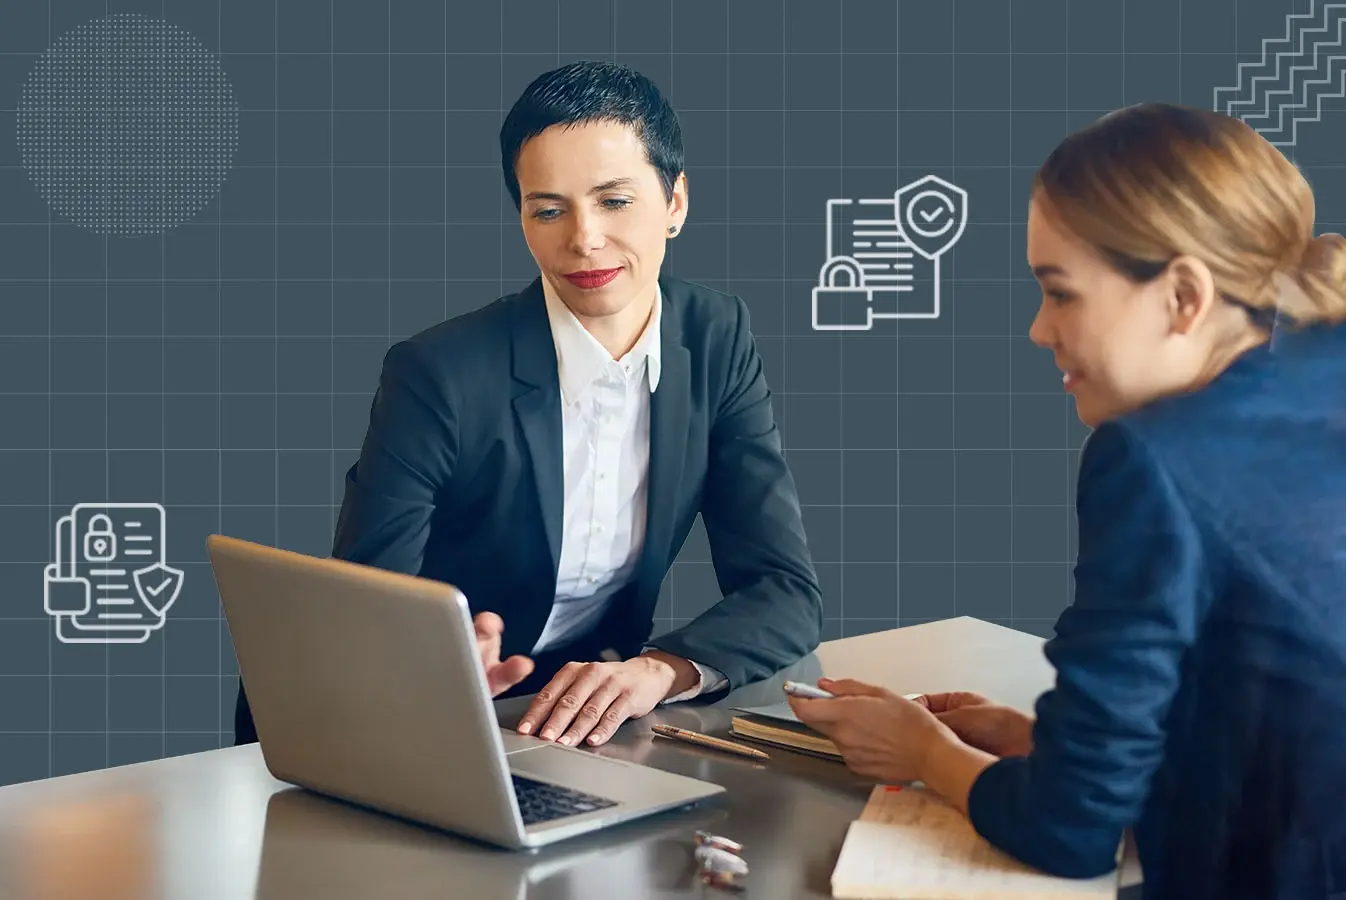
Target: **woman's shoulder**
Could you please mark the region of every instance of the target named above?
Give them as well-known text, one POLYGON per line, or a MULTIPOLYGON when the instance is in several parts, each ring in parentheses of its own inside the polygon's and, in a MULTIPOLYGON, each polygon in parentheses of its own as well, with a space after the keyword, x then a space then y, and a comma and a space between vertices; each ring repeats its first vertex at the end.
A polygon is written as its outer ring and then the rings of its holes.
MULTIPOLYGON (((474 306, 466 307, 457 314, 424 327, 408 336, 405 340, 432 351, 456 350, 465 351, 475 348, 489 349, 492 339, 507 340, 510 336, 515 319, 529 307, 529 288, 516 293, 483 298, 474 306)), ((544 321, 546 311, 542 308, 539 289, 537 302, 533 303, 533 318, 544 321)))
POLYGON ((1342 429, 1341 411, 1346 408, 1346 324, 1298 331, 1276 332, 1269 341, 1247 352, 1201 389, 1165 397, 1119 418, 1116 424, 1141 438, 1151 446, 1173 453, 1207 453, 1210 443, 1232 448, 1246 443, 1320 440, 1330 429, 1342 429))
POLYGON ((1257 541, 1258 529, 1293 531, 1303 526, 1303 509, 1339 517, 1346 495, 1346 358, 1340 350, 1340 332, 1296 335, 1281 346, 1266 348, 1202 390, 1167 398, 1102 424, 1087 437, 1081 459, 1079 496, 1084 496, 1094 486, 1110 494, 1114 502, 1164 497, 1211 534, 1257 541))

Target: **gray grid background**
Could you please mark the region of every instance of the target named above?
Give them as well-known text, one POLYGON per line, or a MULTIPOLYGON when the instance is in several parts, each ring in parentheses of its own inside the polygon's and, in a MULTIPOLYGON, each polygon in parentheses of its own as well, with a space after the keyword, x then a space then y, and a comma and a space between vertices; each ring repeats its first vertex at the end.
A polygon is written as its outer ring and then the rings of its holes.
MULTIPOLYGON (((691 213, 664 271, 742 295, 749 304, 825 593, 827 639, 964 614, 1045 635, 1071 595, 1074 475, 1084 433, 1048 354, 1026 338, 1040 296, 1023 260, 1026 189, 1034 169, 1066 132, 1128 102, 1169 99, 1210 107, 1213 87, 1234 84, 1237 61, 1251 61, 1308 0, 844 0, 542 0, 451 5, 425 0, 170 0, 8 0, 0 20, 0 784, 214 748, 231 743, 237 669, 203 546, 213 531, 327 556, 345 469, 356 459, 383 353, 392 341, 524 286, 536 273, 498 170, 496 135, 504 111, 535 74, 574 58, 617 58, 654 78, 678 109, 685 132, 691 213), (122 241, 55 220, 27 179, 14 138, 16 99, 38 55, 68 29, 115 12, 138 12, 179 25, 219 56, 239 103, 240 148, 221 194, 193 221, 159 236, 122 241), (931 172, 969 191, 970 225, 944 263, 941 318, 879 322, 872 332, 813 333, 808 300, 824 255, 824 206, 829 197, 878 197, 931 172), (166 506, 168 563, 186 569, 186 583, 164 629, 141 646, 61 645, 42 609, 42 566, 53 559, 54 522, 76 502, 157 500, 166 506)), ((719 598, 704 533, 697 528, 665 585, 657 629, 680 625, 719 598)), ((1337 231, 1341 101, 1319 123, 1302 126, 1294 156, 1318 188, 1320 225, 1337 231)))

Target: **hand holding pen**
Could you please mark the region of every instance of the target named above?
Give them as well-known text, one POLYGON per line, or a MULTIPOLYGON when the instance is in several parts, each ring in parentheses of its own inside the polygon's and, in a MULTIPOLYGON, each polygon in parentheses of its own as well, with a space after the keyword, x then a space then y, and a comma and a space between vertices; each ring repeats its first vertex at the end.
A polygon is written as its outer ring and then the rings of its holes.
POLYGON ((792 696, 810 699, 833 699, 834 695, 829 692, 815 686, 800 682, 786 680, 783 686, 785 693, 792 696))
MULTIPOLYGON (((806 699, 834 699, 835 695, 818 687, 800 682, 786 681, 783 686, 785 693, 789 695, 806 699)), ((911 693, 902 695, 905 700, 916 700, 924 695, 920 693, 911 693)))

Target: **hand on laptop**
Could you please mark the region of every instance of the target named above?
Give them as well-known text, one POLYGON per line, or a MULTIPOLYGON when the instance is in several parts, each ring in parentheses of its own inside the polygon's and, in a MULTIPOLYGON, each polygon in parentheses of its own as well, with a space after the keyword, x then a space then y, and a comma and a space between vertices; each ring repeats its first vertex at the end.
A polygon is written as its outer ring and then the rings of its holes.
POLYGON ((533 661, 526 656, 516 655, 502 662, 499 658, 501 643, 500 635, 503 631, 503 621, 496 613, 484 612, 477 615, 473 619, 478 650, 486 675, 491 695, 496 696, 517 684, 533 671, 533 661))
POLYGON ((641 718, 670 695, 690 676, 693 680, 698 676, 692 664, 661 654, 653 653, 618 662, 567 663, 537 695, 518 725, 518 732, 526 734, 536 732, 540 738, 574 746, 587 739, 589 744, 598 745, 607 741, 627 718, 641 718))

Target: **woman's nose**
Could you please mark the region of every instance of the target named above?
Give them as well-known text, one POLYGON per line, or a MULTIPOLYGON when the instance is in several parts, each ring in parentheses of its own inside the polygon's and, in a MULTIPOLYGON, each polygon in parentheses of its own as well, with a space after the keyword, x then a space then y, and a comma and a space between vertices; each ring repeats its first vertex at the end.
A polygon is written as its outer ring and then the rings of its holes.
POLYGON ((1052 335, 1045 302, 1039 307, 1028 333, 1030 340, 1037 346, 1046 348, 1052 344, 1052 335))
POLYGON ((576 215, 573 220, 574 226, 570 236, 573 251, 583 255, 600 248, 605 244, 599 221, 594 216, 576 215))

